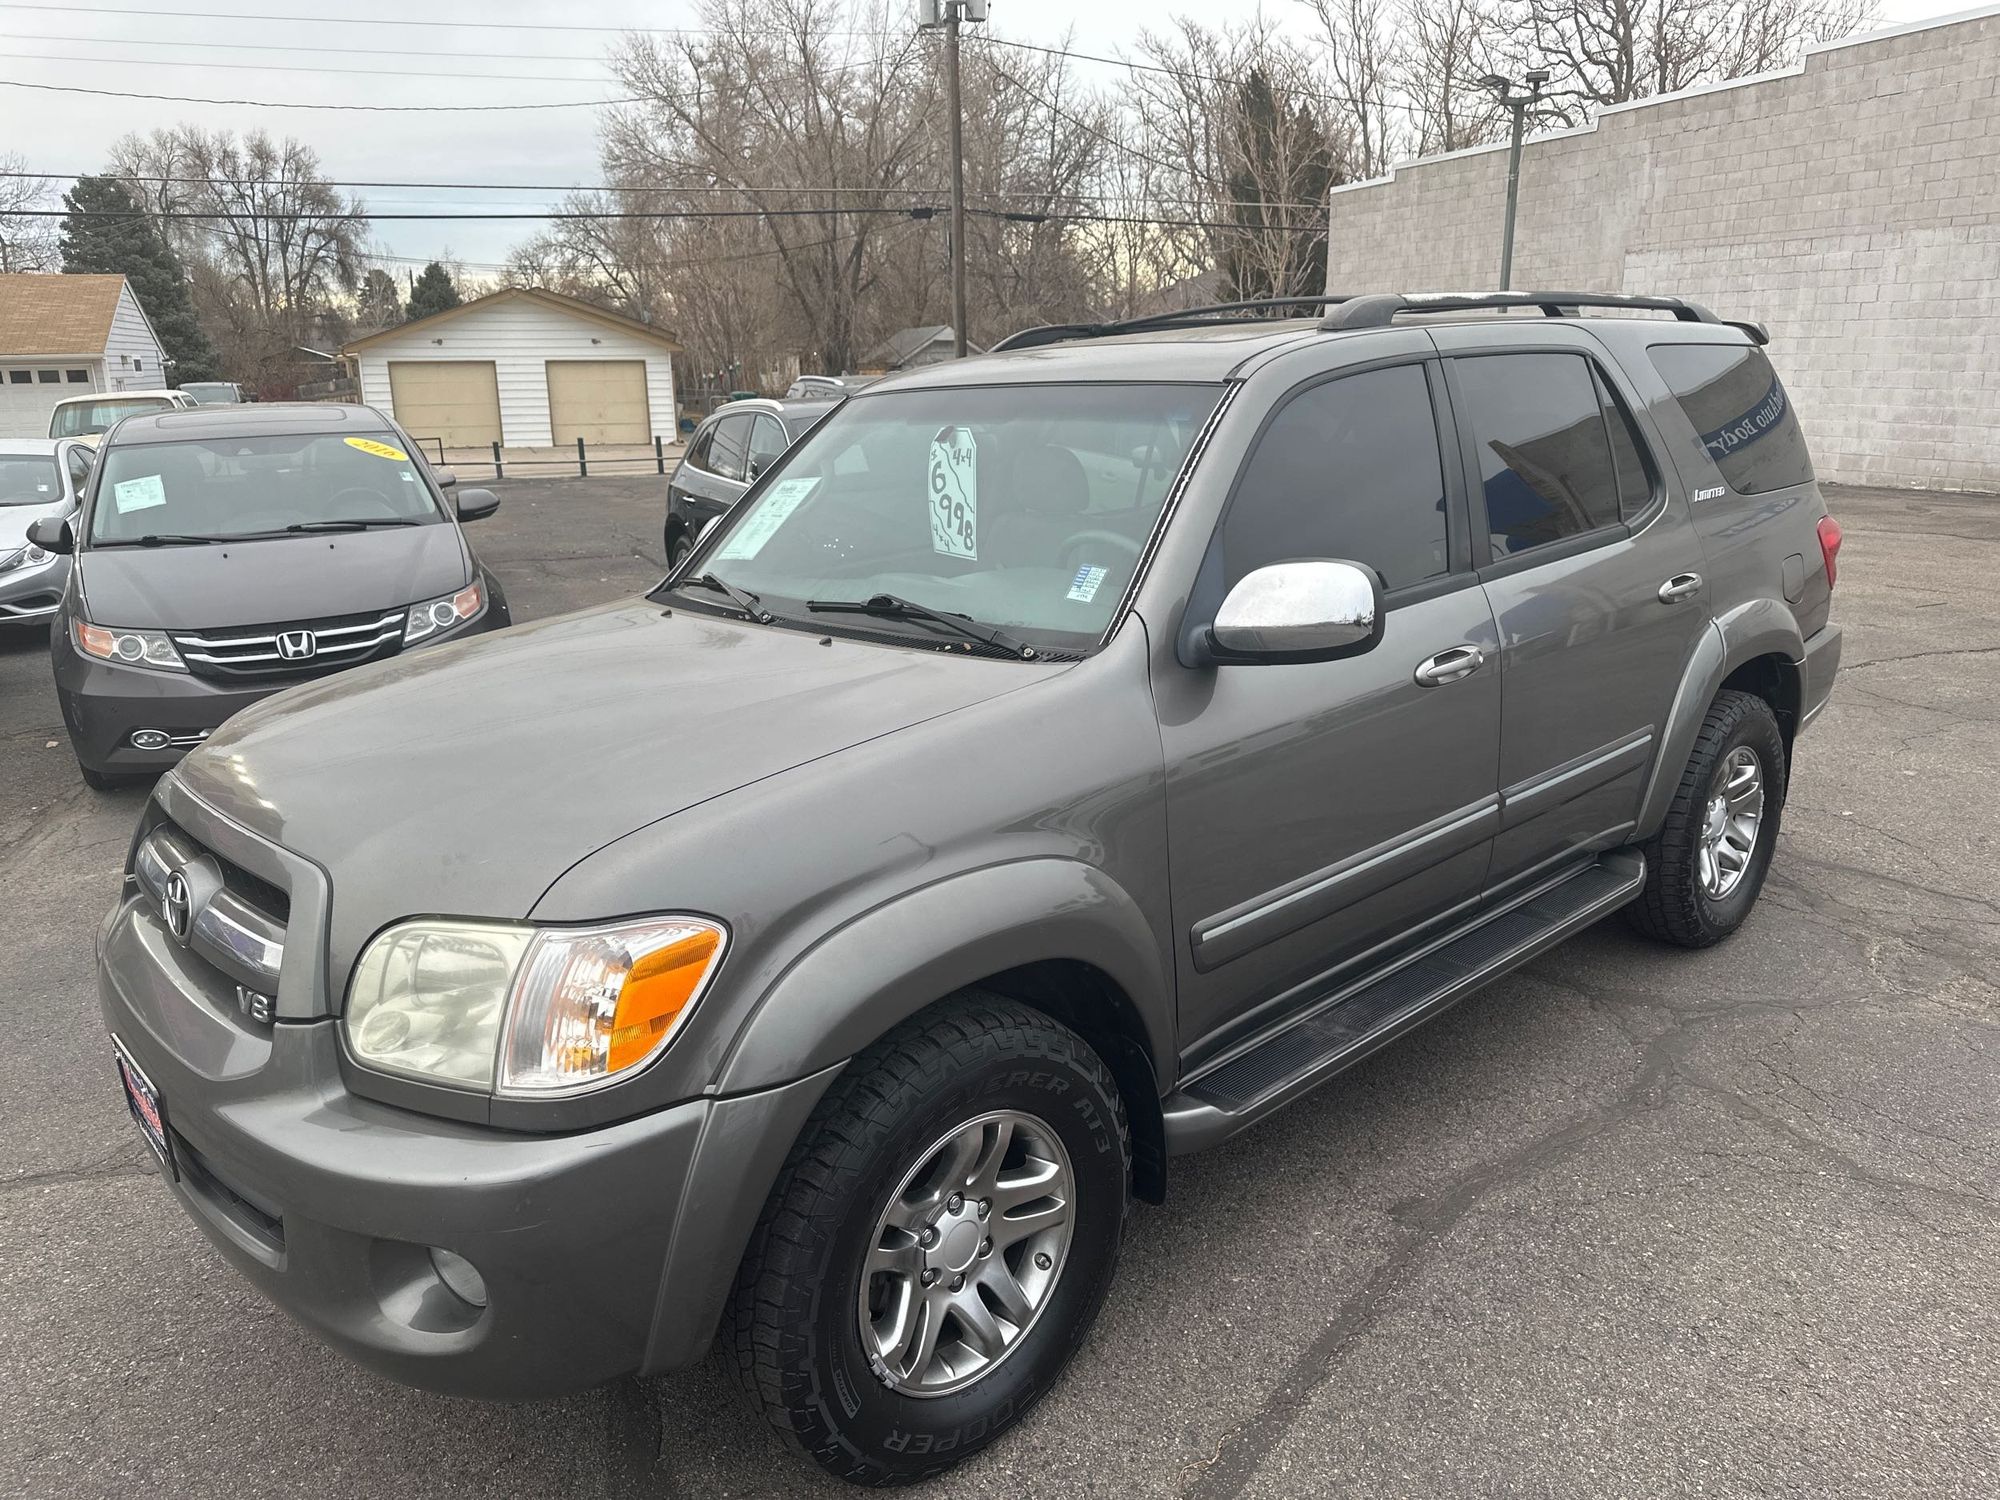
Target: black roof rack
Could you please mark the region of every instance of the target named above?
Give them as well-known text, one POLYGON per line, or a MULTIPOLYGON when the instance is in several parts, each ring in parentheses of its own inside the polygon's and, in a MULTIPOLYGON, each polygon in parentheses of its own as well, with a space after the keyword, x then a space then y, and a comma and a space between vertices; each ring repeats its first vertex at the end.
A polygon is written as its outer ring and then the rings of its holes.
POLYGON ((1548 317, 1571 316, 1584 307, 1670 312, 1677 320, 1738 328, 1759 345, 1768 343, 1768 331, 1756 322, 1721 320, 1702 304, 1682 298, 1567 291, 1413 294, 1378 293, 1268 298, 1210 304, 1118 321, 1039 326, 1019 331, 992 345, 992 353, 1026 349, 1063 342, 1179 327, 1217 326, 1263 321, 1271 315, 1328 308, 1317 325, 1323 333, 1388 327, 1399 314, 1535 308, 1548 317))
POLYGON ((1262 321, 1270 314, 1291 311, 1302 313, 1335 305, 1347 300, 1344 295, 1328 295, 1254 299, 1202 305, 1111 322, 1046 325, 1017 331, 992 346, 992 352, 1026 349, 1066 341, 1185 326, 1222 325, 1262 321))
POLYGON ((1594 307, 1671 312, 1677 320, 1735 327, 1761 345, 1769 341, 1764 326, 1751 322, 1724 322, 1702 304, 1680 298, 1625 294, 1558 291, 1503 292, 1452 294, 1369 294, 1344 298, 1321 319, 1319 328, 1328 332, 1388 326, 1398 314, 1534 307, 1549 317, 1571 316, 1580 308, 1594 307))

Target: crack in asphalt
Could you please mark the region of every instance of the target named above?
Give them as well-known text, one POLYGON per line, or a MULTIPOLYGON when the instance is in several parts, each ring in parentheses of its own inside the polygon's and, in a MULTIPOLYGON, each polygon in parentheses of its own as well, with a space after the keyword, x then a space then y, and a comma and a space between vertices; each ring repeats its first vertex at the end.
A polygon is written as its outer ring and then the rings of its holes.
POLYGON ((2000 644, 1962 648, 1944 648, 1843 663, 1841 669, 1842 674, 1861 671, 1881 666, 1923 659, 1951 657, 1976 656, 2000 653, 2000 644))
POLYGON ((136 1152, 123 1150, 81 1167, 49 1170, 0 1179, 0 1193, 39 1187, 157 1175, 158 1170, 140 1148, 136 1152))

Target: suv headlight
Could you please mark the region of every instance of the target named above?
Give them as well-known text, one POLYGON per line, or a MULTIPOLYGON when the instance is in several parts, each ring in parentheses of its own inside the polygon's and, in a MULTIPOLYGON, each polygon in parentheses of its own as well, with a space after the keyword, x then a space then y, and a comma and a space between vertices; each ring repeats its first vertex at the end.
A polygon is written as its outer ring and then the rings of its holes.
POLYGON ((434 920, 400 923, 374 938, 355 967, 343 1024, 353 1057, 377 1070, 514 1097, 544 1097, 586 1091, 645 1064, 662 1050, 691 1011, 724 948, 724 928, 704 918, 667 916, 585 930, 434 920))
POLYGON ((455 593, 411 606, 407 613, 403 645, 408 646, 455 628, 476 618, 483 613, 486 603, 482 583, 476 578, 471 584, 455 593))
POLYGON ((132 630, 107 627, 72 618, 72 637, 78 649, 88 656, 127 665, 183 672, 188 670, 170 639, 164 633, 153 630, 132 630))

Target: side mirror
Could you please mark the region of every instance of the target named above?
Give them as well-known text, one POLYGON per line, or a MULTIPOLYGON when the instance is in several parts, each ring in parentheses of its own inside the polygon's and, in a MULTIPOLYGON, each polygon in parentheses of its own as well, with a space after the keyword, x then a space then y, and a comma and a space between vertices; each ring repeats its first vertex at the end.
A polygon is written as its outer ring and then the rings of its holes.
POLYGON ((34 520, 27 529, 28 541, 48 552, 59 554, 70 554, 74 552, 74 534, 69 518, 45 516, 34 520))
POLYGON ((433 473, 437 483, 442 488, 448 489, 457 485, 459 481, 453 469, 449 467, 440 466, 433 469, 433 473))
POLYGON ((488 489, 471 488, 458 491, 454 498, 457 516, 463 522, 481 519, 493 515, 500 506, 500 498, 488 489))
POLYGON ((1307 663, 1333 660, 1370 651, 1382 638, 1384 615, 1380 580, 1373 570, 1345 560, 1305 560, 1274 564, 1251 571, 1229 591, 1205 637, 1209 657, 1215 663, 1307 663))

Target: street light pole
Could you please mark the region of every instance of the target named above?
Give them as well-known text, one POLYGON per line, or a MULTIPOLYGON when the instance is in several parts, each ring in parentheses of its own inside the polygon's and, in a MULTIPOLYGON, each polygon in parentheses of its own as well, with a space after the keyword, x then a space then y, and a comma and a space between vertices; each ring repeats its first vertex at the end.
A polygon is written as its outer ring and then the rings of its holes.
POLYGON ((1481 81, 1496 93, 1500 104, 1511 110, 1512 117, 1502 246, 1498 288, 1504 292, 1510 288, 1526 110, 1540 99, 1542 87, 1551 77, 1549 71, 1537 69, 1527 73, 1524 80, 1530 90, 1524 95, 1512 94, 1513 81, 1495 73, 1481 81))
POLYGON ((968 352, 963 157, 963 124, 960 83, 959 38, 961 22, 983 22, 987 17, 987 0, 920 0, 919 29, 938 29, 944 32, 945 80, 949 120, 950 242, 954 357, 963 359, 968 352))

